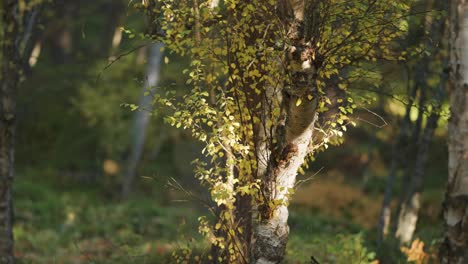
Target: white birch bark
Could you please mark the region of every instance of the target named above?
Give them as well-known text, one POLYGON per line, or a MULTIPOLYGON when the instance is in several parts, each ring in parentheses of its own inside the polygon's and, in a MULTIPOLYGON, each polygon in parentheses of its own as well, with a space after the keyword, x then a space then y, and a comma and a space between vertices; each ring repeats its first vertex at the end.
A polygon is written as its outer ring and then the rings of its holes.
MULTIPOLYGON (((421 66, 416 70, 415 81, 421 90, 419 108, 420 106, 419 115, 413 133, 417 148, 415 164, 413 170, 407 167, 408 173, 408 180, 404 182, 404 191, 400 205, 396 232, 395 236, 400 240, 400 244, 409 244, 411 241, 415 232, 421 205, 421 194, 423 190, 423 184, 426 172, 426 166, 428 157, 429 147, 440 116, 442 102, 445 92, 448 76, 443 70, 439 73, 440 79, 438 86, 433 93, 434 104, 431 113, 427 118, 426 125, 421 136, 420 133, 423 115, 423 107, 427 106, 425 95, 430 87, 427 83, 427 75, 430 71, 429 64, 429 60, 441 60, 442 68, 448 67, 448 57, 445 53, 446 46, 436 47, 433 43, 442 43, 442 39, 447 36, 446 19, 440 19, 434 20, 431 16, 427 16, 425 29, 431 34, 426 37, 432 41, 426 40, 426 46, 431 48, 433 54, 431 58, 427 57, 421 61, 421 66)), ((448 4, 442 1, 438 2, 428 1, 428 10, 436 9, 439 10, 448 10, 448 4)))
MULTIPOLYGON (((291 56, 289 63, 295 65, 298 70, 292 73, 291 88, 283 88, 282 95, 282 107, 285 114, 284 125, 280 125, 275 134, 270 136, 275 138, 279 146, 272 146, 266 151, 259 149, 264 154, 263 158, 268 158, 266 170, 263 179, 264 183, 263 190, 266 195, 263 208, 259 208, 262 221, 255 223, 252 255, 254 264, 275 264, 281 262, 284 256, 289 234, 289 227, 287 223, 289 214, 288 209, 290 190, 294 188, 298 170, 311 150, 309 146, 312 140, 315 122, 317 118, 317 100, 308 101, 305 93, 311 90, 315 83, 314 77, 315 69, 307 55, 303 55, 308 51, 309 47, 299 40, 292 40, 291 54, 298 53, 291 56), (270 204, 280 201, 282 202, 272 208, 270 204), (297 104, 298 100, 305 102, 297 104)), ((304 21, 304 14, 305 2, 301 0, 292 0, 282 4, 289 7, 292 11, 295 22, 291 24, 291 31, 295 37, 300 36, 298 28, 304 21)))
POLYGON ((275 201, 282 201, 283 203, 272 210, 268 216, 262 215, 262 221, 255 227, 255 237, 253 253, 255 264, 269 264, 280 263, 283 259, 289 232, 289 227, 287 223, 289 214, 287 205, 289 198, 288 196, 290 189, 294 187, 298 169, 304 162, 305 158, 309 152, 309 144, 312 139, 314 124, 316 117, 316 103, 312 102, 300 106, 296 106, 295 101, 289 103, 288 118, 285 129, 285 145, 279 155, 280 161, 276 164, 270 163, 266 174, 266 178, 271 180, 268 192, 272 192, 268 200, 275 201))
POLYGON ((468 2, 465 0, 452 0, 450 10, 450 17, 451 67, 450 75, 451 92, 450 98, 451 114, 448 127, 449 136, 448 141, 449 160, 448 165, 449 174, 446 195, 443 209, 445 228, 444 241, 441 246, 439 254, 441 264, 457 264, 468 263, 468 2))
POLYGON ((146 137, 146 132, 150 118, 150 112, 152 109, 152 94, 155 90, 155 86, 157 85, 160 78, 160 72, 162 60, 162 53, 161 48, 164 46, 160 42, 152 45, 149 49, 145 86, 139 104, 139 110, 135 112, 134 122, 132 132, 131 151, 122 188, 122 198, 126 199, 130 194, 136 173, 138 164, 141 158, 146 137), (149 95, 145 95, 148 91, 149 95))

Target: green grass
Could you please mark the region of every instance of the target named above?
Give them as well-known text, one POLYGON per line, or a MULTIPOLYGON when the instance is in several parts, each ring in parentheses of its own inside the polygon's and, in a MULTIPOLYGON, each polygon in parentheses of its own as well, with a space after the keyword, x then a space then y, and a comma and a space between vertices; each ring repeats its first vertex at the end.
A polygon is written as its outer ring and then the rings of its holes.
MULTIPOLYGON (((15 251, 20 263, 61 263, 65 264, 98 263, 175 263, 171 255, 175 251, 190 248, 195 250, 191 256, 205 254, 210 245, 197 233, 198 227, 197 218, 207 212, 191 203, 174 203, 164 204, 158 201, 159 194, 154 196, 141 194, 126 202, 120 202, 106 196, 99 185, 71 185, 62 186, 56 183, 53 177, 39 181, 37 177, 21 177, 16 181, 14 190, 16 214, 15 233, 15 251)), ((380 263, 406 263, 397 246, 391 241, 385 244, 383 248, 377 248, 374 241, 375 230, 369 230, 349 218, 338 218, 321 214, 318 210, 300 206, 292 206, 289 223, 291 232, 284 263, 309 263, 313 256, 320 264, 335 263, 340 264, 373 263, 377 253, 386 260, 380 263)), ((423 222, 418 230, 417 236, 430 245, 438 234, 434 227, 423 222)))
POLYGON ((15 228, 16 252, 20 263, 166 263, 172 251, 178 247, 177 243, 184 243, 185 236, 198 238, 196 231, 198 211, 186 206, 177 206, 163 207, 151 199, 134 199, 123 203, 108 201, 99 197, 96 189, 67 191, 55 189, 45 183, 22 180, 17 180, 14 193, 16 200, 15 204, 16 218, 15 228))

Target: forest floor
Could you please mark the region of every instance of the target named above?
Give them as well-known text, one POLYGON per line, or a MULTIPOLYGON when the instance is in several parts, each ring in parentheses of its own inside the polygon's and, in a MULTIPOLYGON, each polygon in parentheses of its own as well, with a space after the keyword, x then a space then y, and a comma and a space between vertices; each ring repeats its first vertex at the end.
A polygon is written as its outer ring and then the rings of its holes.
MULTIPOLYGON (((16 221, 15 225, 16 255, 20 263, 62 263, 67 264, 96 263, 173 263, 171 256, 174 251, 193 248, 192 256, 208 247, 197 233, 197 220, 199 216, 207 213, 202 207, 187 203, 171 203, 162 205, 153 197, 138 196, 124 203, 101 197, 103 192, 93 186, 69 187, 64 188, 47 181, 39 181, 23 177, 16 180, 15 191, 16 221)), ((337 178, 314 180, 300 188, 295 195, 290 216, 290 225, 291 233, 285 263, 309 263, 312 256, 321 263, 375 263, 376 252, 384 252, 384 258, 393 259, 387 263, 407 263, 402 253, 390 243, 385 249, 375 247, 375 225, 382 197, 367 194, 360 188, 337 178)), ((437 208, 425 208, 422 213, 424 220, 416 236, 426 243, 425 251, 430 251, 437 233, 437 208)), ((422 257, 430 257, 424 253, 422 257)))

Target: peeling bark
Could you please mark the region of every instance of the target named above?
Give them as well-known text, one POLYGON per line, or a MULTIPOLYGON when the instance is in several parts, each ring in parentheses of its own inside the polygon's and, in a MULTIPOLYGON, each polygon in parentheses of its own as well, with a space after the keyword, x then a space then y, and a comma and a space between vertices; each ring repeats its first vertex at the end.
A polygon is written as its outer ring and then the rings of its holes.
POLYGON ((290 189, 294 187, 297 171, 304 162, 305 157, 308 153, 308 147, 312 137, 314 123, 316 119, 316 104, 312 104, 297 107, 293 104, 289 103, 289 113, 285 128, 284 145, 280 150, 271 155, 279 160, 271 162, 265 177, 269 180, 265 190, 268 194, 268 201, 282 201, 282 203, 273 208, 260 210, 262 219, 256 227, 255 231, 254 263, 261 264, 280 263, 284 256, 287 240, 288 242, 289 228, 287 222, 289 213, 287 206, 289 198, 288 195, 290 189))
MULTIPOLYGON (((298 170, 311 150, 309 146, 312 141, 314 126, 317 119, 317 99, 309 101, 306 95, 314 92, 315 82, 315 69, 311 55, 310 44, 303 41, 308 30, 301 28, 304 24, 304 15, 305 1, 289 1, 282 4, 291 8, 289 14, 293 14, 289 36, 292 44, 289 55, 289 64, 295 65, 294 69, 299 69, 290 73, 292 77, 290 87, 284 87, 282 93, 282 106, 284 118, 283 124, 278 126, 274 135, 269 135, 275 138, 277 143, 269 148, 266 155, 267 161, 262 188, 264 203, 259 210, 260 220, 256 225, 254 231, 253 250, 252 254, 253 258, 252 264, 267 264, 280 263, 284 257, 289 234, 288 215, 289 193, 294 187, 298 170), (298 100, 305 102, 297 104, 298 100)), ((282 10, 287 16, 289 10, 282 10)))
POLYGON ((447 264, 455 264, 468 263, 468 64, 468 54, 467 50, 468 42, 468 2, 464 0, 452 0, 450 8, 450 40, 451 64, 450 79, 451 93, 450 98, 451 114, 448 127, 449 136, 448 141, 449 160, 448 165, 449 174, 447 187, 443 209, 445 229, 444 240, 440 248, 439 255, 440 263, 447 264))

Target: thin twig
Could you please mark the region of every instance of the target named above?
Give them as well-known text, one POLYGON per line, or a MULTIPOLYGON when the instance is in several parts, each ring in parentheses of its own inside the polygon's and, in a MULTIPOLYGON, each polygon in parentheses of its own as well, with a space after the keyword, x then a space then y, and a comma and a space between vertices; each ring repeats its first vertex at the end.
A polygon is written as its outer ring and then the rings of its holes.
POLYGON ((315 173, 307 178, 306 179, 297 181, 294 188, 295 188, 296 191, 302 184, 303 184, 315 178, 316 175, 321 172, 324 167, 321 168, 315 173))
POLYGON ((362 121, 366 123, 374 126, 378 128, 382 128, 388 125, 388 124, 383 117, 367 108, 363 107, 363 109, 377 117, 384 123, 380 125, 379 125, 367 120, 363 119, 359 117, 356 118, 356 120, 362 121))
POLYGON ((113 65, 116 62, 122 58, 142 48, 147 46, 152 43, 144 43, 146 44, 141 44, 125 52, 120 54, 114 59, 109 62, 99 73, 96 78, 96 82, 98 82, 103 72, 113 65))

